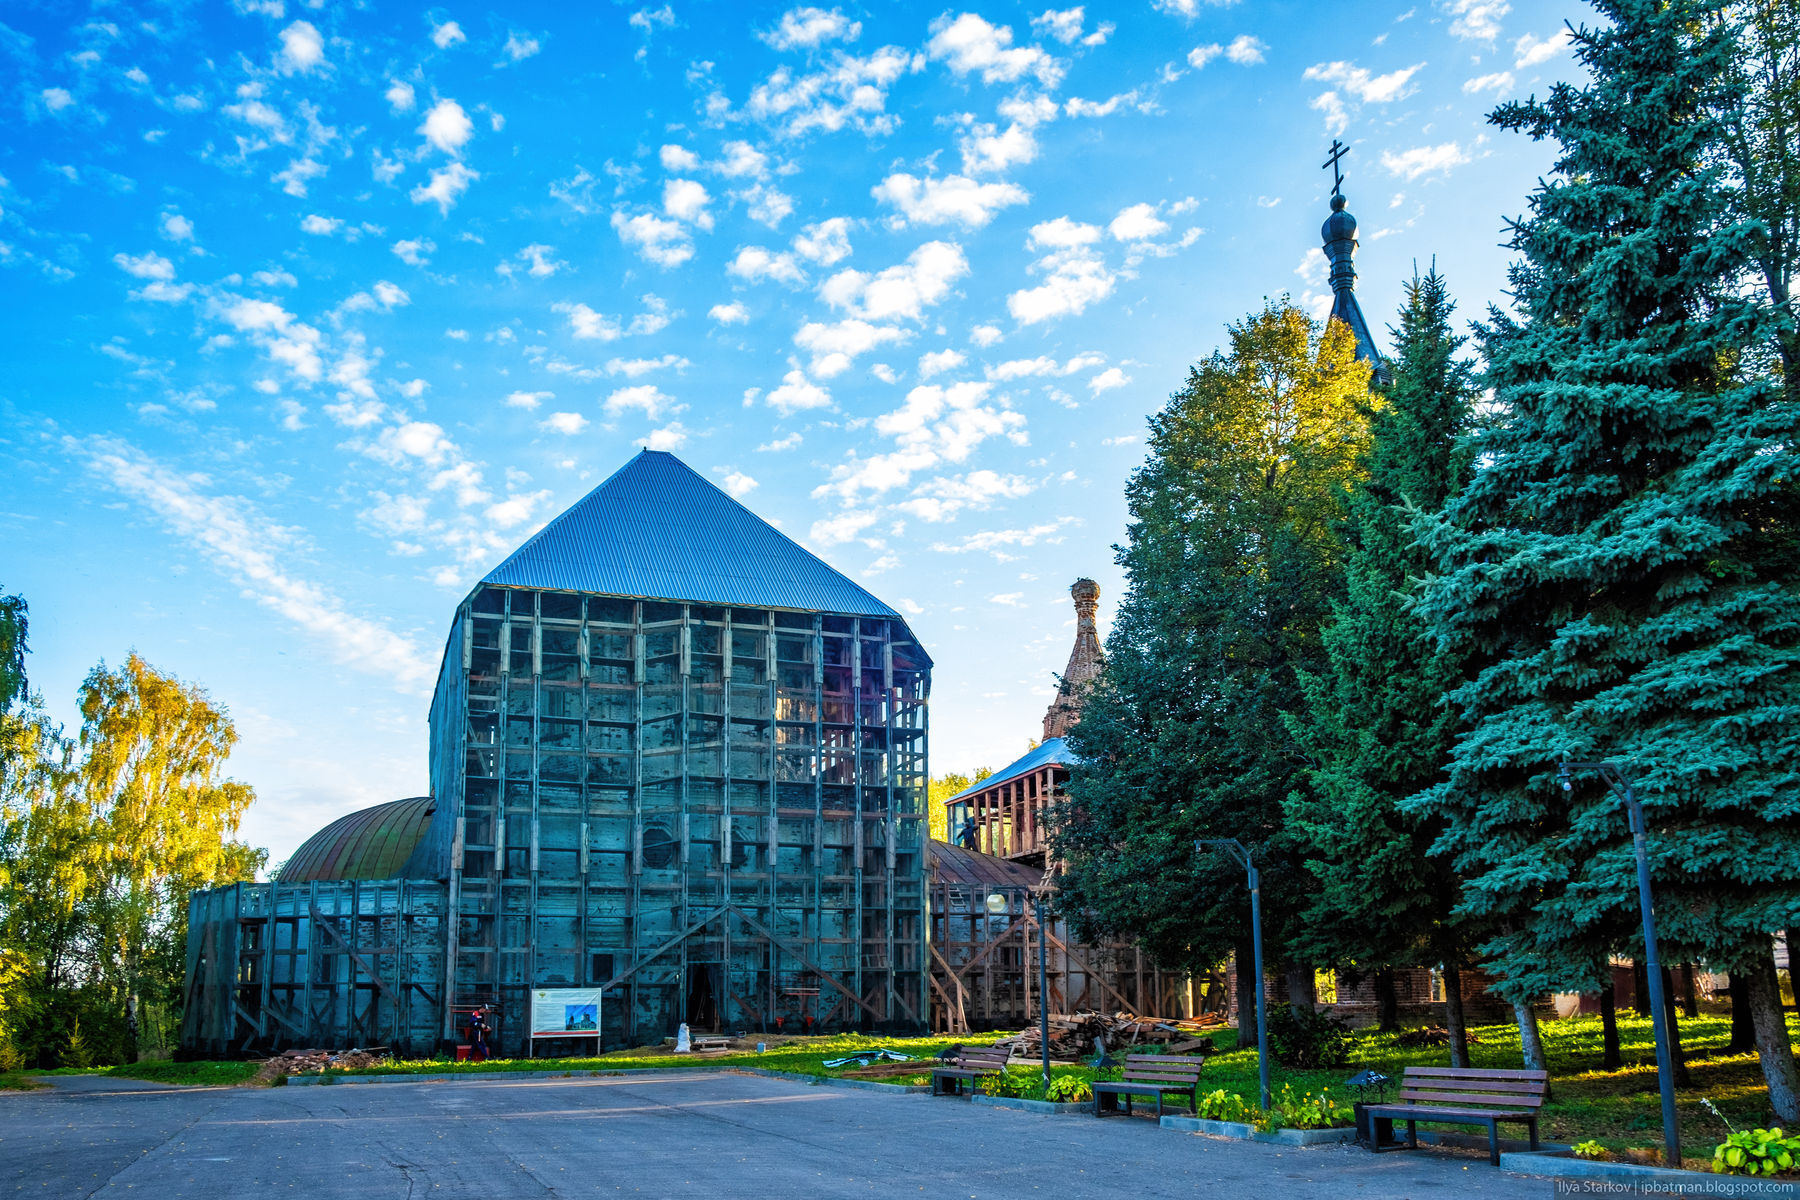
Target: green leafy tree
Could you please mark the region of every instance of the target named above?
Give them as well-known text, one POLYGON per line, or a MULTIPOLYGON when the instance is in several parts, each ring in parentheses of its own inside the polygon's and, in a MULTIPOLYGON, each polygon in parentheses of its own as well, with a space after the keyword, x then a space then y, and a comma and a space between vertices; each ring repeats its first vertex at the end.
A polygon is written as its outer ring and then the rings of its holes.
POLYGON ((133 653, 116 672, 99 665, 81 687, 81 784, 103 841, 103 877, 94 910, 102 967, 121 1003, 133 1041, 147 986, 154 1002, 166 1004, 179 983, 188 894, 193 890, 253 877, 267 855, 236 842, 234 834, 254 795, 248 785, 223 776, 224 764, 238 736, 227 714, 199 688, 159 672, 133 653))
POLYGON ((1460 1025, 1459 965, 1470 949, 1460 924, 1450 919, 1458 887, 1449 861, 1428 855, 1443 823, 1434 816, 1402 813, 1400 802, 1441 780, 1454 740, 1457 721, 1442 697, 1458 682, 1462 663, 1430 642, 1411 593, 1431 562, 1412 531, 1415 512, 1437 512, 1469 476, 1469 456, 1460 441, 1469 431, 1478 390, 1450 325, 1454 307, 1443 279, 1435 270, 1410 280, 1394 334, 1393 380, 1372 417, 1366 472, 1351 497, 1347 527, 1346 590, 1323 634, 1324 670, 1301 678, 1307 705, 1287 718, 1290 731, 1311 764, 1287 802, 1287 813, 1306 842, 1312 897, 1295 938, 1317 960, 1369 970, 1444 962, 1456 1063, 1467 1065, 1460 1025))
MULTIPOLYGON (((1796 411, 1753 359, 1780 319, 1761 295, 1742 287, 1763 230, 1734 209, 1712 153, 1724 137, 1716 115, 1733 106, 1735 42, 1702 0, 1601 0, 1609 25, 1575 31, 1573 45, 1592 83, 1555 85, 1545 100, 1502 105, 1493 123, 1559 144, 1557 167, 1513 230, 1515 315, 1495 311, 1481 334, 1498 414, 1477 441, 1480 468, 1426 537, 1440 569, 1419 608, 1435 638, 1471 663, 1471 679, 1452 694, 1465 723, 1446 778, 1407 807, 1447 823, 1440 844, 1465 878, 1463 911, 1500 931, 1486 946, 1506 996, 1519 1005, 1547 989, 1593 989, 1608 950, 1642 954, 1632 849, 1622 805, 1602 783, 1584 777, 1565 795, 1555 775, 1560 759, 1629 761, 1647 816, 1664 956, 1734 966, 1767 954, 1770 931, 1800 923, 1800 598, 1792 588, 1796 411)), ((1764 1065, 1775 1110, 1787 1121, 1800 1116, 1792 1057, 1777 1015, 1764 1065)))
MULTIPOLYGON (((1109 638, 1103 667, 1069 741, 1084 762, 1074 770, 1066 797, 1048 814, 1053 856, 1062 863, 1058 906, 1084 935, 1134 937, 1163 966, 1201 973, 1234 950, 1248 964, 1248 906, 1242 871, 1221 856, 1196 854, 1195 838, 1234 837, 1252 847, 1263 873, 1265 936, 1277 953, 1294 931, 1292 920, 1311 885, 1302 865, 1304 847, 1284 817, 1283 800, 1304 782, 1301 758, 1281 714, 1304 706, 1298 671, 1323 667, 1320 627, 1341 587, 1343 517, 1366 437, 1369 367, 1356 359, 1349 327, 1333 321, 1322 330, 1295 307, 1279 301, 1229 328, 1230 347, 1191 369, 1186 385, 1151 422, 1150 459, 1129 482, 1130 540, 1118 553, 1129 583, 1109 638)), ((1311 971, 1290 971, 1291 996, 1301 975, 1310 1007, 1311 971)))
POLYGON ((953 831, 948 830, 948 815, 944 806, 947 801, 972 785, 993 775, 993 769, 986 767, 978 767, 971 776, 953 771, 931 779, 928 792, 929 800, 929 837, 939 841, 949 841, 953 831))

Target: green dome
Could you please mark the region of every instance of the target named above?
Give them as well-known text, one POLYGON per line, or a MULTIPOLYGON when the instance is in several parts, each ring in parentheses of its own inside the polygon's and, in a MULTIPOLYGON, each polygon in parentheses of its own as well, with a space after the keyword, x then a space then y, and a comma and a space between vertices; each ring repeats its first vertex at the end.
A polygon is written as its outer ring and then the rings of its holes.
POLYGON ((436 805, 430 796, 421 796, 385 803, 346 815, 329 824, 302 844, 281 868, 278 880, 289 884, 315 881, 392 879, 399 876, 411 854, 427 830, 436 805))

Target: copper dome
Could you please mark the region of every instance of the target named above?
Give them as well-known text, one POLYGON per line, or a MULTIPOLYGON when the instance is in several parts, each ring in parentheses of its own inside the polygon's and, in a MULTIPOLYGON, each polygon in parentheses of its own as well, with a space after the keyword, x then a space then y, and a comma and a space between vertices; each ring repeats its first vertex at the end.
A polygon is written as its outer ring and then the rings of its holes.
POLYGON ((287 884, 315 881, 392 879, 400 875, 410 855, 427 830, 435 807, 432 797, 424 796, 384 803, 346 815, 326 826, 301 845, 283 865, 277 879, 287 884))

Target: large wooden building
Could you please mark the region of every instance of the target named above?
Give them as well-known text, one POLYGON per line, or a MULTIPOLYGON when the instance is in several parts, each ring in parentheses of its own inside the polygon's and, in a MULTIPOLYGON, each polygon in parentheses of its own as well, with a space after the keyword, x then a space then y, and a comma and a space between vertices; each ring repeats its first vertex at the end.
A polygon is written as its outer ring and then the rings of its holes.
POLYGON ((430 712, 431 796, 378 807, 333 823, 299 851, 273 883, 235 885, 193 897, 183 1051, 211 1055, 303 1045, 380 1044, 427 1051, 456 1033, 462 1014, 477 1003, 494 1007, 497 1051, 526 1054, 529 993, 541 988, 604 987, 597 1032, 604 1046, 639 1044, 676 1028, 922 1030, 926 1023, 924 854, 930 660, 901 615, 809 553, 667 453, 644 452, 509 556, 456 607, 430 712))

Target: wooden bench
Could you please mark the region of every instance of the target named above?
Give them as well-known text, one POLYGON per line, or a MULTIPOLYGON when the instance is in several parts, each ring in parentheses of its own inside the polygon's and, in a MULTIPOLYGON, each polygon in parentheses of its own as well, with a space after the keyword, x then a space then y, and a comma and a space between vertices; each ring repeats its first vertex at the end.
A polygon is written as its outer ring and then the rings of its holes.
POLYGON ((931 1093, 938 1096, 962 1095, 965 1083, 972 1085, 976 1079, 1004 1072, 1010 1056, 1010 1046, 975 1046, 963 1048, 950 1065, 932 1068, 931 1077, 931 1093))
POLYGON ((1417 1124, 1421 1121, 1487 1126, 1492 1164, 1499 1166, 1498 1123, 1507 1122, 1526 1124, 1532 1150, 1538 1149, 1537 1116, 1547 1094, 1548 1073, 1541 1070, 1491 1070, 1463 1068, 1406 1067, 1398 1103, 1371 1105, 1365 1111, 1373 1123, 1374 1151, 1418 1147, 1417 1124), (1408 1142, 1396 1143, 1392 1137, 1394 1120, 1406 1121, 1408 1142))
POLYGON ((1151 1095, 1155 1097, 1157 1118, 1161 1118, 1165 1099, 1185 1097, 1189 1113, 1196 1112, 1198 1081, 1205 1062, 1204 1058, 1167 1055, 1135 1055, 1127 1055, 1122 1080, 1110 1082, 1094 1082, 1092 1086, 1096 1117, 1116 1111, 1118 1098, 1124 1096, 1126 1116, 1132 1115, 1132 1095, 1151 1095))

